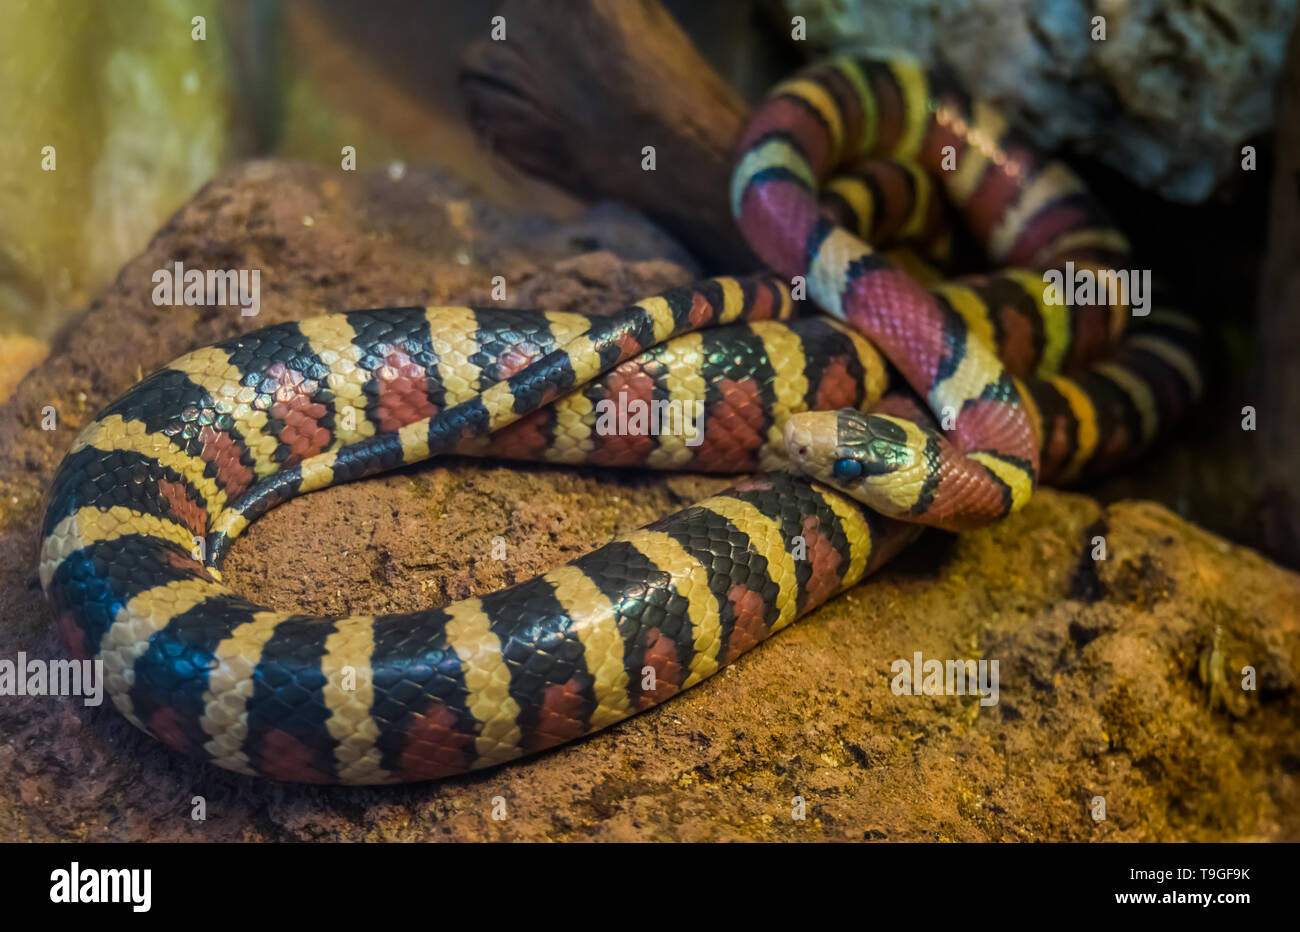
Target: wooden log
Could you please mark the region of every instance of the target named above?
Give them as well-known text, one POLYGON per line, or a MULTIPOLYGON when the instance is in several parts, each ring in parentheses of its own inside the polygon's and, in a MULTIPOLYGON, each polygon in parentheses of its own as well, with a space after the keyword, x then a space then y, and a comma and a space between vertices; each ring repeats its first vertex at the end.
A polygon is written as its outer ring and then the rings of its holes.
POLYGON ((588 199, 614 199, 640 210, 678 237, 713 270, 741 272, 759 267, 731 221, 727 195, 734 147, 750 111, 748 105, 705 59, 658 0, 595 0, 558 6, 543 0, 507 0, 503 7, 505 40, 484 40, 469 47, 463 59, 460 80, 471 123, 494 149, 525 171, 545 178, 588 199), (654 171, 643 168, 647 147, 653 147, 654 171))

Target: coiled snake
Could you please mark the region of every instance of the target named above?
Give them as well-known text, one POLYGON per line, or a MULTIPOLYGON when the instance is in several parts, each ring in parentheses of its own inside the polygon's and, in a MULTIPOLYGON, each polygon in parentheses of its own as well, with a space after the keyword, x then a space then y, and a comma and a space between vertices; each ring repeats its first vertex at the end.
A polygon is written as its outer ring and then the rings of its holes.
POLYGON ((1128 248, 1068 169, 1037 157, 996 112, 900 55, 818 64, 777 88, 755 114, 740 148, 731 199, 743 235, 777 275, 712 279, 649 298, 609 316, 444 307, 354 311, 265 328, 186 355, 132 387, 80 433, 52 481, 43 529, 39 573, 60 635, 74 656, 102 658, 112 701, 129 720, 175 749, 242 773, 309 782, 386 783, 442 777, 537 752, 607 726, 688 688, 882 565, 914 537, 921 522, 955 529, 987 523, 1022 505, 1039 479, 1069 480, 1114 466, 1149 443, 1199 392, 1192 324, 1158 311, 1114 349, 1131 309, 1121 301, 1073 306, 1045 301, 1042 271, 1068 262, 1093 271, 1122 267, 1128 248), (324 618, 268 611, 223 586, 218 567, 231 542, 259 513, 292 496, 446 453, 619 466, 762 473, 530 581, 478 598, 404 615, 324 618), (600 402, 620 398, 687 412, 703 404, 704 439, 599 430, 600 402), (954 204, 1001 272, 945 282, 934 270, 950 250, 943 201, 954 204), (794 318, 793 286, 831 315, 794 318), (891 372, 882 352, 914 393, 884 395, 891 372))

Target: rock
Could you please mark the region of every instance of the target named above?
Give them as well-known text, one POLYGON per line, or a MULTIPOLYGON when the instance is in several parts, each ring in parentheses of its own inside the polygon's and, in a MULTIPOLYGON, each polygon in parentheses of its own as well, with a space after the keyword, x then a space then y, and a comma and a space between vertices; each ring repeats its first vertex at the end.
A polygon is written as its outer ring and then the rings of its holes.
MULTIPOLYGON (((110 708, 86 709, 75 699, 5 698, 0 711, 0 839, 128 840, 883 839, 1300 840, 1300 695, 1300 578, 1184 522, 1159 505, 1127 502, 1104 508, 1085 496, 1043 490, 1025 511, 996 527, 961 537, 930 534, 891 566, 680 698, 578 744, 486 773, 417 786, 344 790, 272 785, 193 763, 137 732, 110 708), (893 694, 891 665, 920 651, 925 658, 998 660, 999 701, 893 694), (1258 691, 1231 689, 1246 663, 1258 670, 1258 691), (190 819, 195 794, 207 800, 207 821, 190 819), (490 818, 496 796, 506 798, 507 820, 490 818), (1106 561, 1090 559, 1098 535, 1106 540, 1106 561), (804 799, 807 819, 791 819, 796 795, 804 799), (1226 669, 1228 677, 1211 696, 1205 684, 1226 669), (1098 796, 1105 798, 1106 820, 1090 815, 1098 796)), ((492 209, 440 177, 411 171, 401 181, 261 161, 219 177, 169 222, 0 410, 0 658, 59 656, 35 574, 40 495, 79 425, 139 376, 186 350, 256 326, 328 310, 393 303, 486 301, 492 275, 506 275, 512 302, 596 311, 684 281, 688 271, 671 262, 586 252, 560 227, 534 216, 492 209), (226 310, 154 307, 151 271, 175 260, 262 270, 262 314, 253 321, 226 310), (59 430, 41 431, 39 411, 47 403, 60 410, 59 430)), ((433 605, 526 578, 723 486, 721 478, 502 465, 459 460, 331 489, 288 503, 254 524, 229 557, 227 577, 236 588, 270 606, 318 612, 379 612, 433 605), (485 559, 496 533, 509 540, 506 561, 485 559)), ((625 215, 617 230, 593 233, 601 243, 649 242, 629 232, 625 215)))
POLYGON ((8 333, 0 332, 0 402, 7 400, 20 380, 47 355, 49 347, 44 342, 20 333, 8 333))
POLYGON ((907 48, 928 61, 947 60, 973 92, 1001 104, 1048 150, 1066 149, 1095 158, 1142 186, 1178 202, 1203 202, 1218 183, 1240 169, 1241 145, 1274 125, 1273 94, 1295 12, 1294 0, 1266 4, 1242 0, 1197 0, 1172 6, 1162 0, 1114 0, 1093 5, 1074 0, 979 0, 882 3, 859 0, 783 0, 787 14, 805 16, 809 43, 822 50, 868 46, 907 48), (1105 40, 1092 39, 1092 18, 1105 16, 1105 40))

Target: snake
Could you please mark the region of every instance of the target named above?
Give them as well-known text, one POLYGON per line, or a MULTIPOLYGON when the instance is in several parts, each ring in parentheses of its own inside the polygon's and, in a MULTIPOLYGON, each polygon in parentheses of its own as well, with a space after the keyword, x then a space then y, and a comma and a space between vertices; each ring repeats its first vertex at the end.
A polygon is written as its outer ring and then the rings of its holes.
POLYGON ((600 315, 484 307, 391 307, 335 313, 264 327, 188 353, 133 385, 81 430, 50 482, 38 568, 56 630, 72 657, 102 661, 105 690, 123 717, 176 751, 241 774, 305 783, 382 784, 438 779, 504 763, 599 731, 690 688, 883 566, 929 526, 965 530, 1020 508, 1039 481, 1070 482, 1115 468, 1150 445, 1200 394, 1196 324, 1173 311, 1151 311, 1124 332, 1132 310, 1125 302, 1061 304, 1044 299, 1044 272, 1068 262, 1100 272, 1126 261, 1129 248, 1073 172, 1038 155, 997 111, 900 52, 817 63, 776 87, 753 114, 738 148, 730 195, 739 230, 769 271, 705 279, 600 315), (227 586, 220 567, 248 523, 291 497, 445 455, 540 462, 743 474, 733 486, 531 579, 497 591, 410 613, 321 617, 261 607, 227 586), (955 210, 996 271, 945 278, 963 232, 948 215, 955 210), (610 425, 611 409, 651 412, 665 429, 610 425))

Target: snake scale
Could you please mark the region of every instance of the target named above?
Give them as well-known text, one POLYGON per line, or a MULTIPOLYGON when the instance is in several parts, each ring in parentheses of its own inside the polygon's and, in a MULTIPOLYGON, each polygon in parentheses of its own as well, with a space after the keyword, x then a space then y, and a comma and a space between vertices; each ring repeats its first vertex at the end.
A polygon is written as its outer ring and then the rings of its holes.
POLYGON ((39 571, 58 632, 74 657, 103 659, 107 692, 127 719, 176 750, 242 773, 294 781, 360 784, 426 780, 498 764, 605 727, 687 689, 887 562, 927 524, 956 529, 986 524, 1021 506, 1039 480, 1069 481, 1113 467, 1139 451, 1199 393, 1195 326, 1175 313, 1153 312, 1122 337, 1131 309, 1123 303, 1053 304, 1044 299, 1043 271, 1067 262, 1099 270, 1124 263, 1128 246, 1071 172, 1036 155, 996 111, 898 53, 815 65, 773 90, 742 139, 730 196, 742 234, 775 274, 707 279, 603 316, 447 306, 361 310, 276 325, 189 353, 132 387, 80 432, 49 488, 39 571), (489 595, 403 615, 324 618, 266 610, 224 586, 219 566, 248 522, 289 497, 447 453, 553 462, 752 473, 733 487, 538 577, 489 595), (688 445, 681 434, 599 431, 601 400, 702 404, 703 441, 688 445), (939 273, 954 249, 947 207, 955 207, 999 271, 952 280, 939 273), (795 316, 797 286, 827 314, 795 316))

